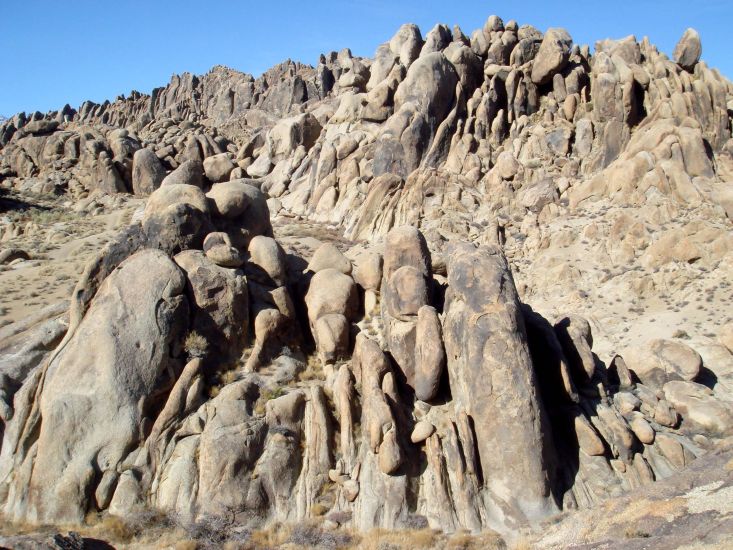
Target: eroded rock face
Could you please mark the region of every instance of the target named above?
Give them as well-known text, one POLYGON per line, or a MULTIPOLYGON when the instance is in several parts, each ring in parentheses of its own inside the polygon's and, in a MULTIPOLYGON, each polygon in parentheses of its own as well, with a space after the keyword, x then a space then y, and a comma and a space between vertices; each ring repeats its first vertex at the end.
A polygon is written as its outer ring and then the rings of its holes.
POLYGON ((150 149, 144 148, 134 153, 132 167, 132 188, 134 193, 140 195, 148 195, 155 191, 161 184, 165 176, 165 171, 159 160, 150 149))
MULTIPOLYGON (((286 61, 256 79, 221 66, 200 77, 181 74, 151 96, 136 93, 105 104, 14 117, 0 124, 0 185, 29 193, 65 193, 81 213, 115 208, 111 195, 132 192, 147 205, 132 216, 134 222, 88 265, 72 297, 68 323, 57 316, 0 329, 0 500, 9 518, 27 521, 78 521, 89 509, 124 515, 145 506, 192 520, 234 509, 270 521, 298 521, 323 515, 360 530, 414 526, 415 515, 442 531, 495 529, 508 534, 555 511, 595 507, 603 500, 676 473, 729 434, 733 362, 730 326, 716 319, 703 338, 681 320, 695 311, 687 296, 727 299, 731 247, 729 181, 733 180, 732 84, 700 61, 700 36, 686 31, 671 61, 648 42, 629 37, 598 42, 593 57, 560 28, 541 31, 493 16, 470 36, 439 24, 423 38, 417 26, 405 25, 368 60, 343 51, 322 56, 316 68, 286 61)), ((36 225, 0 220, 2 250, 26 250, 24 240, 40 239, 36 225)), ((9 254, 0 276, 37 264, 43 256, 9 254)))
MULTIPOLYGON (((82 522, 89 505, 88 495, 100 489, 100 479, 116 475, 119 464, 144 437, 147 416, 155 405, 155 394, 172 383, 171 376, 179 368, 174 357, 180 353, 181 340, 186 328, 188 313, 184 275, 164 253, 153 250, 143 250, 130 257, 104 281, 78 328, 60 347, 44 369, 42 381, 37 381, 40 398, 24 414, 32 423, 16 435, 19 441, 26 441, 38 434, 34 453, 11 455, 12 450, 3 445, 3 483, 6 489, 5 513, 12 518, 26 518, 41 522, 82 522), (32 470, 22 467, 23 463, 34 466, 32 470)), ((113 491, 114 483, 101 490, 113 491)))
POLYGON ((174 256, 174 262, 186 273, 188 295, 192 318, 191 329, 206 340, 208 347, 207 352, 217 354, 216 362, 225 362, 227 358, 236 360, 241 354, 248 335, 249 312, 247 287, 243 272, 218 266, 200 251, 189 250, 174 256))
POLYGON ((557 510, 551 494, 551 447, 547 439, 549 427, 537 392, 535 377, 514 282, 501 250, 466 245, 456 247, 448 262, 448 292, 446 296, 444 335, 452 393, 456 402, 456 407, 467 415, 475 435, 483 481, 487 493, 485 502, 492 522, 501 523, 507 517, 523 517, 533 521, 557 510), (492 422, 478 421, 492 417, 492 422))

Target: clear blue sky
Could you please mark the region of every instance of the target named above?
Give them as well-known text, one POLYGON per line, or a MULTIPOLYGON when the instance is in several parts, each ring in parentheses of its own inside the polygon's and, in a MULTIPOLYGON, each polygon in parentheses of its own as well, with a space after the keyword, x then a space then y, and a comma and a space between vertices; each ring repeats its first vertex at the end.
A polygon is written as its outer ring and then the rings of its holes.
POLYGON ((186 71, 201 74, 217 63, 257 75, 286 58, 316 64, 319 53, 349 47, 357 55, 372 56, 377 46, 388 39, 402 23, 417 22, 424 35, 436 23, 459 24, 467 35, 480 26, 494 12, 504 19, 533 24, 541 30, 554 26, 567 27, 576 43, 592 45, 598 39, 634 34, 640 39, 646 34, 662 51, 670 54, 685 28, 692 25, 702 34, 704 60, 727 76, 733 78, 733 60, 731 42, 733 23, 733 0, 588 0, 575 2, 544 0, 486 1, 416 0, 263 0, 253 1, 207 0, 0 0, 0 115, 57 109, 69 102, 76 109, 86 98, 99 102, 136 89, 148 93, 155 87, 167 84, 172 74, 186 71))

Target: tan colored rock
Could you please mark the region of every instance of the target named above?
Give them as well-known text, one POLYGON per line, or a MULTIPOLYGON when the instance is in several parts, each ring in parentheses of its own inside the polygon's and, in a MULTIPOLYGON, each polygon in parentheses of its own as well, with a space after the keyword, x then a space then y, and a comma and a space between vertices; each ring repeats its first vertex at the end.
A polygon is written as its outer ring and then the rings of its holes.
POLYGON ((429 438, 435 431, 435 427, 432 423, 425 421, 421 421, 416 423, 410 436, 411 442, 417 444, 422 442, 429 438))
POLYGON ((308 316, 313 324, 322 315, 333 313, 343 315, 351 321, 355 318, 358 306, 358 298, 355 284, 352 278, 332 268, 327 268, 316 273, 311 280, 309 288, 305 298, 306 305, 308 309, 308 316))
POLYGON ((331 243, 324 243, 317 249, 308 265, 308 270, 316 272, 329 268, 335 269, 349 276, 352 270, 351 262, 344 256, 336 246, 331 243))
POLYGON ((418 311, 416 330, 415 357, 415 367, 414 386, 416 398, 423 401, 430 401, 437 397, 445 367, 446 357, 443 341, 441 324, 436 311, 432 306, 424 305, 418 311))
POLYGON ((590 325, 586 319, 577 315, 568 315, 557 322, 554 328, 568 361, 573 380, 577 386, 586 386, 592 383, 596 375, 596 364, 592 349, 593 340, 590 325))
POLYGON ((483 472, 493 472, 485 498, 526 518, 539 518, 552 513, 557 508, 549 496, 546 458, 552 450, 544 438, 545 415, 537 395, 536 381, 516 289, 505 258, 498 248, 461 244, 452 249, 448 262, 448 289, 445 302, 443 330, 454 406, 472 416, 477 451, 483 472), (481 422, 481 418, 492 418, 492 422, 481 422))
POLYGON ((383 276, 385 281, 389 281, 393 273, 402 266, 411 266, 428 278, 431 274, 431 263, 430 254, 424 237, 415 227, 403 226, 390 230, 385 239, 385 249, 383 261, 383 276))
POLYGON ((673 406, 667 400, 663 399, 658 401, 654 410, 654 419, 659 425, 676 428, 679 422, 679 417, 673 406))
POLYGON ((358 256, 355 261, 353 275, 355 282, 365 289, 368 290, 378 291, 382 280, 382 256, 374 251, 368 250, 358 256))
POLYGON ((575 415, 574 424, 579 446, 584 452, 590 456, 603 456, 606 452, 606 448, 601 438, 591 424, 583 414, 575 415))
POLYGON ((204 167, 200 160, 186 160, 162 180, 161 187, 169 185, 183 184, 186 185, 192 185, 196 187, 203 188, 204 167))
POLYGON ((680 40, 675 47, 673 54, 674 60, 684 69, 688 71, 692 71, 699 60, 702 53, 702 49, 700 37, 697 31, 689 27, 684 33, 680 40))
POLYGON ((235 166, 227 153, 222 153, 206 158, 203 162, 203 168, 207 179, 212 183, 218 183, 228 181, 231 173, 235 166))
POLYGON ((565 29, 557 28, 551 28, 546 31, 539 49, 532 65, 531 78, 533 83, 540 85, 544 84, 550 81, 555 73, 563 69, 568 62, 572 39, 569 34, 565 29))
POLYGON ((132 171, 132 186, 134 194, 139 195, 149 195, 159 188, 166 175, 165 170, 160 161, 152 150, 147 148, 137 150, 133 156, 132 171))
POLYGON ((354 480, 348 480, 343 483, 342 490, 345 498, 349 502, 354 502, 358 496, 360 487, 358 481, 354 480))
POLYGON ((643 443, 647 445, 651 445, 654 442, 655 434, 654 430, 641 413, 635 413, 631 416, 631 420, 629 424, 635 436, 643 443))
POLYGON ((402 464, 403 459, 402 452, 396 437, 396 431, 390 428, 384 435, 383 441, 379 447, 378 457, 379 467, 382 473, 389 475, 395 474, 402 464))
POLYGON ((387 312, 391 317, 405 321, 413 320, 419 309, 429 303, 429 291, 425 276, 414 267, 406 265, 395 270, 390 278, 386 283, 384 291, 384 299, 387 312))
POLYGON ((666 398, 682 416, 683 427, 687 425, 690 429, 716 435, 723 435, 733 432, 733 412, 728 404, 715 398, 712 391, 703 385, 687 381, 672 381, 665 383, 663 389, 666 398))
POLYGON ((258 189, 239 179, 215 184, 206 195, 211 207, 212 216, 219 230, 227 232, 230 236, 234 246, 245 249, 253 237, 258 235, 272 236, 272 227, 270 223, 270 216, 265 195, 258 189))
POLYGON ((349 343, 349 323, 344 315, 335 313, 321 315, 315 322, 314 329, 314 336, 319 354, 324 363, 333 363, 338 359, 346 356, 348 351, 349 343))
POLYGON ((241 355, 246 342, 249 323, 249 302, 246 282, 241 272, 221 267, 215 264, 200 251, 188 250, 175 256, 174 261, 186 274, 192 317, 191 329, 206 340, 208 353, 215 354, 220 358, 235 359, 241 355))
POLYGON ((656 388, 660 388, 667 382, 673 380, 681 380, 692 381, 696 379, 702 366, 702 360, 699 354, 687 345, 675 341, 658 339, 650 341, 643 346, 630 349, 623 357, 628 366, 645 385, 656 388))
MULTIPOLYGON (((188 306, 184 295, 185 277, 179 268, 161 251, 144 249, 124 261, 102 284, 88 311, 71 337, 45 370, 46 379, 38 401, 39 413, 25 428, 33 432, 35 451, 34 468, 15 475, 10 500, 6 501, 5 512, 17 518, 33 516, 44 522, 81 522, 90 506, 89 495, 94 495, 98 481, 91 467, 92 463, 100 464, 103 472, 117 470, 131 447, 139 441, 146 402, 169 378, 176 361, 170 356, 171 347, 181 340, 187 325, 188 306), (120 332, 114 327, 126 327, 120 332)), ((110 497, 102 495, 101 500, 106 501, 110 497)), ((20 436, 23 440, 31 433, 20 436)))
POLYGON ((260 235, 251 238, 248 248, 249 257, 245 269, 248 277, 263 284, 277 287, 286 284, 287 280, 287 268, 285 254, 282 248, 274 238, 260 235))
POLYGON ((208 234, 204 240, 203 247, 204 252, 209 259, 216 264, 223 267, 234 268, 242 266, 244 262, 244 258, 237 248, 232 246, 231 240, 227 233, 221 232, 214 232, 208 234))

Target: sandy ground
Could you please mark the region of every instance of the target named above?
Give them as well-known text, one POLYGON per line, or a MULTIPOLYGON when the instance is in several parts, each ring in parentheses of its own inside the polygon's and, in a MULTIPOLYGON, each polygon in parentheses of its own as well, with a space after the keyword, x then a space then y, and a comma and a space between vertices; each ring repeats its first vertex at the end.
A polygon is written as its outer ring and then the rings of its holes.
POLYGON ((0 250, 8 248, 20 248, 29 254, 31 260, 16 260, 7 265, 0 266, 0 326, 16 321, 32 314, 46 306, 68 298, 86 265, 105 244, 122 228, 126 226, 133 212, 142 202, 134 200, 127 201, 125 208, 104 210, 95 214, 75 211, 66 201, 22 197, 27 207, 21 210, 10 210, 0 213, 0 250), (2 228, 11 224, 23 228, 24 233, 16 237, 4 238, 2 228))

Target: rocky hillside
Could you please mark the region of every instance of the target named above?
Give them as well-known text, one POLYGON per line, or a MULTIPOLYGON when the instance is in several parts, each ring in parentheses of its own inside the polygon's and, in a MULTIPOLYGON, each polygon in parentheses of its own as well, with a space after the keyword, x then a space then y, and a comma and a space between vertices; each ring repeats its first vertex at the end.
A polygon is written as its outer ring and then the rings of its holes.
POLYGON ((600 40, 593 48, 578 46, 564 29, 540 30, 493 16, 469 38, 457 27, 436 26, 423 37, 416 25, 405 25, 368 60, 346 50, 322 56, 316 67, 287 61, 256 78, 218 65, 204 76, 179 75, 163 88, 51 113, 19 114, 0 125, 0 198, 8 213, 0 221, 0 281, 7 285, 0 336, 0 507, 7 522, 79 524, 93 515, 128 517, 150 509, 190 524, 222 516, 248 527, 319 520, 321 528, 360 531, 426 526, 448 533, 495 530, 509 540, 559 514, 591 507, 677 473, 733 435, 733 190, 733 84, 703 62, 700 37, 690 28, 669 58, 644 39, 600 40), (67 288, 48 284, 59 273, 78 281, 67 303, 40 298, 67 288))

